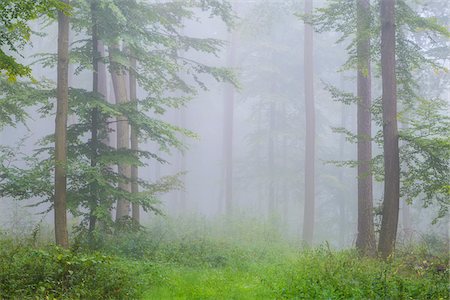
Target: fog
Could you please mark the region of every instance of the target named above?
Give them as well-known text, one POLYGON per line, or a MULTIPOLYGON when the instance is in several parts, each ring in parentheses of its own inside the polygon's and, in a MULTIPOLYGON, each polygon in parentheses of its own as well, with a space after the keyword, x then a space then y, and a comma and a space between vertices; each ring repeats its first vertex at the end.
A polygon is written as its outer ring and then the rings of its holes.
MULTIPOLYGON (((160 163, 154 159, 146 160, 146 166, 139 168, 139 176, 154 183, 162 177, 179 174, 183 188, 156 195, 162 215, 141 210, 141 221, 143 225, 167 218, 197 218, 209 220, 221 219, 232 213, 235 221, 242 219, 253 219, 277 228, 279 234, 291 241, 302 241, 305 195, 305 121, 304 22, 294 13, 303 11, 303 1, 270 1, 234 1, 233 7, 236 17, 234 29, 229 29, 218 17, 211 17, 209 12, 195 11, 197 20, 186 20, 181 34, 192 37, 221 39, 226 43, 216 55, 188 49, 181 55, 206 65, 231 68, 235 73, 237 85, 217 81, 209 75, 201 79, 206 88, 197 87, 197 92, 183 107, 166 109, 163 114, 147 113, 151 117, 192 131, 196 137, 188 137, 176 132, 179 139, 187 146, 183 151, 173 148, 166 152, 153 141, 141 141, 139 148, 159 155, 168 162, 160 163)), ((354 69, 343 67, 348 58, 347 49, 351 38, 335 43, 342 36, 337 31, 314 33, 314 57, 315 147, 315 181, 314 244, 328 243, 337 248, 354 247, 357 234, 357 170, 350 164, 342 166, 339 162, 357 160, 357 145, 335 128, 344 128, 352 133, 356 132, 356 104, 348 105, 335 100, 327 87, 331 86, 356 95, 356 73, 354 69)), ((448 214, 432 225, 440 207, 432 203, 425 208, 421 195, 405 208, 405 199, 400 199, 399 241, 410 239, 420 240, 424 235, 433 233, 448 238, 448 214)), ((37 224, 43 224, 52 230, 53 219, 52 211, 41 214, 49 208, 49 204, 29 207, 43 199, 36 198, 19 201, 3 197, 0 206, 0 227, 15 234, 29 234, 37 224)), ((57 39, 57 23, 44 24, 40 21, 31 22, 32 29, 43 36, 33 35, 17 60, 32 66, 32 76, 37 80, 48 80, 54 87, 56 80, 56 67, 44 67, 39 60, 38 53, 56 53, 57 39)), ((0 131, 1 145, 15 147, 21 142, 20 153, 32 154, 41 139, 54 132, 54 114, 42 118, 35 107, 29 107, 30 120, 15 127, 7 126, 0 131)), ((70 87, 92 90, 92 70, 85 69, 78 73, 75 59, 71 62, 69 82, 70 87)), ((380 206, 383 199, 383 181, 373 180, 374 207, 380 206)), ((373 99, 381 98, 381 80, 374 70, 372 90, 373 99)), ((449 103, 450 95, 448 85, 443 85, 432 91, 449 103)), ((111 75, 107 72, 107 101, 114 103, 111 75)), ((70 35, 71 47, 76 47, 76 41, 88 38, 72 30, 70 35)), ((372 142, 373 157, 382 154, 382 145, 372 142)), ((419 83, 419 89, 428 89, 435 77, 419 83)), ((372 123, 372 135, 376 136, 381 128, 375 119, 372 123)), ((190 83, 195 84, 190 74, 179 73, 180 77, 190 83)), ((146 98, 147 92, 138 85, 138 98, 146 98)), ((110 132, 109 145, 116 146, 115 132, 110 132)), ((17 150, 16 166, 26 166, 17 150)), ((448 73, 437 73, 442 83, 449 79, 448 73)), ((69 225, 77 225, 78 218, 69 215, 69 225)), ((168 91, 166 95, 183 96, 183 91, 168 91)), ((326 5, 324 1, 314 1, 315 8, 326 5)), ((69 125, 77 122, 77 117, 72 115, 69 119, 69 125)), ((375 227, 379 229, 379 217, 375 217, 375 227)), ((115 125, 109 125, 112 130, 116 130, 115 125)))

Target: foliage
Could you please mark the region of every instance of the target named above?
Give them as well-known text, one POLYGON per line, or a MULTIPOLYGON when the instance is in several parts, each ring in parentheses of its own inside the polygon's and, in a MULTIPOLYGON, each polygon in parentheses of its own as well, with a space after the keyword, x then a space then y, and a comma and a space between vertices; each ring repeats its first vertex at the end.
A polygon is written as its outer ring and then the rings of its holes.
POLYGON ((450 187, 449 183, 450 173, 450 137, 447 135, 450 130, 450 119, 448 115, 448 103, 442 100, 437 99, 433 101, 428 101, 424 99, 414 105, 415 119, 408 120, 407 126, 401 133, 401 140, 405 142, 401 149, 404 165, 402 185, 402 193, 408 203, 419 197, 425 200, 423 204, 426 207, 434 203, 438 205, 439 211, 433 222, 437 222, 437 219, 445 217, 448 213, 450 202, 450 187))
POLYGON ((53 95, 46 82, 37 83, 27 82, 12 82, 4 76, 0 75, 0 130, 6 126, 12 126, 14 127, 18 124, 25 124, 29 116, 29 115, 25 108, 37 105, 43 105, 47 103, 51 95, 53 95))
POLYGON ((96 299, 172 299, 176 298, 199 299, 423 299, 448 299, 448 241, 436 236, 427 235, 423 243, 407 245, 398 249, 396 256, 388 261, 382 261, 361 257, 354 250, 334 251, 326 244, 314 249, 305 250, 283 240, 272 225, 249 219, 227 219, 211 221, 193 218, 181 220, 156 220, 148 226, 148 231, 115 237, 105 240, 99 252, 88 252, 78 243, 69 251, 52 246, 37 248, 24 244, 16 244, 2 237, 0 248, 0 296, 6 299, 14 298, 29 299, 33 298, 96 299))
MULTIPOLYGON (((446 182, 449 176, 448 165, 448 142, 446 136, 448 125, 445 114, 445 104, 440 99, 440 95, 432 95, 436 88, 425 85, 424 77, 428 82, 441 81, 443 76, 432 76, 447 71, 443 64, 448 54, 444 49, 450 33, 442 24, 443 20, 435 17, 436 12, 431 11, 440 4, 414 7, 404 1, 396 1, 396 69, 398 101, 401 109, 399 116, 400 123, 412 126, 399 134, 405 144, 400 158, 402 166, 401 178, 403 195, 409 204, 415 199, 421 200, 425 207, 435 203, 441 208, 434 222, 448 213, 448 190, 446 182)), ((334 30, 342 34, 336 43, 346 43, 349 57, 342 70, 356 68, 356 1, 330 0, 325 8, 319 8, 311 21, 319 32, 334 30)), ((371 8, 371 30, 365 34, 369 35, 372 45, 380 45, 379 1, 373 1, 371 8)), ((379 128, 373 139, 378 145, 382 146, 382 122, 381 99, 375 92, 375 97, 372 108, 373 118, 379 128)), ((356 103, 357 98, 330 85, 325 86, 335 100, 347 104, 356 103)), ((375 156, 372 161, 372 170, 377 180, 384 181, 383 174, 382 156, 375 156)), ((371 59, 373 63, 376 77, 380 77, 380 47, 372 47, 371 59)), ((349 142, 356 142, 359 136, 344 128, 334 128, 335 132, 343 133, 349 142)), ((337 165, 357 167, 357 161, 338 162, 334 161, 337 165)), ((446 88, 442 85, 440 91, 446 88)))
POLYGON ((28 43, 30 39, 32 31, 29 25, 29 21, 37 19, 43 15, 51 16, 55 14, 55 10, 61 10, 68 14, 71 7, 58 0, 2 0, 0 3, 0 73, 2 76, 4 72, 9 81, 15 81, 17 76, 28 76, 32 73, 30 67, 26 66, 17 62, 15 58, 7 53, 5 48, 7 47, 9 51, 19 54, 24 45, 28 43))
POLYGON ((79 253, 53 246, 42 248, 34 248, 30 246, 11 243, 3 239, 0 249, 0 298, 5 299, 90 299, 114 299, 135 298, 141 293, 143 288, 148 282, 139 277, 141 272, 148 272, 148 266, 140 262, 124 261, 120 258, 108 256, 98 253, 79 253))
MULTIPOLYGON (((216 55, 223 45, 222 41, 210 38, 194 38, 182 34, 183 22, 196 19, 195 10, 199 9, 223 20, 226 24, 231 25, 232 21, 230 6, 226 1, 198 1, 150 3, 142 1, 72 1, 71 24, 76 33, 71 52, 71 61, 76 64, 76 73, 93 68, 93 61, 103 61, 111 72, 127 72, 135 75, 139 84, 147 95, 132 103, 116 104, 108 103, 102 95, 83 89, 71 88, 69 94, 69 114, 76 116, 77 122, 68 127, 68 162, 67 166, 68 186, 68 208, 75 217, 80 217, 81 222, 77 228, 82 237, 88 228, 90 237, 101 240, 101 236, 118 230, 111 216, 111 209, 119 198, 140 205, 144 210, 161 213, 158 207, 158 195, 181 186, 177 175, 165 177, 156 182, 137 179, 140 189, 140 193, 131 193, 118 188, 120 183, 131 183, 131 179, 118 172, 112 166, 123 165, 142 167, 150 163, 167 163, 161 157, 152 152, 140 150, 116 149, 105 142, 113 131, 110 125, 119 117, 125 116, 141 141, 153 141, 163 152, 169 152, 173 149, 185 150, 179 135, 195 137, 194 133, 161 120, 160 116, 168 109, 181 107, 196 94, 198 88, 207 88, 201 76, 208 75, 217 80, 235 81, 233 74, 227 69, 203 64, 189 57, 186 53, 192 51, 200 53, 216 55), (107 45, 108 57, 100 57, 92 49, 94 37, 107 45), (130 58, 137 59, 137 68, 131 67, 130 58), (92 224, 101 224, 94 233, 92 224)), ((42 202, 53 202, 52 178, 53 170, 53 135, 48 135, 42 142, 31 158, 20 157, 28 163, 26 167, 19 166, 19 155, 14 159, 14 163, 2 164, 5 176, 0 189, 2 195, 20 199, 40 197, 42 202)), ((22 94, 32 93, 18 85, 11 87, 11 92, 5 96, 5 101, 20 99, 22 94)), ((41 54, 39 62, 47 67, 53 67, 56 62, 56 54, 41 54)), ((50 116, 54 110, 54 103, 49 101, 40 110, 50 116)), ((54 96, 54 91, 47 91, 48 98, 54 96)), ((14 112, 10 109, 4 113, 9 116, 14 112)), ((16 119, 24 116, 16 112, 16 119)))

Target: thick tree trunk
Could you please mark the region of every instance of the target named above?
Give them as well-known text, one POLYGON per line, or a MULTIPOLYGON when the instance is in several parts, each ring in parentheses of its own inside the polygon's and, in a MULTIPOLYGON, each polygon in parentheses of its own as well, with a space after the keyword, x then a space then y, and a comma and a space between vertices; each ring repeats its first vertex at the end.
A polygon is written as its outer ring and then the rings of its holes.
MULTIPOLYGON (((111 74, 116 102, 117 105, 129 102, 126 88, 126 77, 123 70, 119 69, 114 59, 114 51, 119 51, 119 47, 116 45, 109 46, 109 53, 111 68, 111 74)), ((117 149, 130 149, 130 133, 128 120, 126 116, 117 117, 117 149)), ((127 178, 119 184, 119 189, 120 189, 126 192, 131 192, 131 186, 129 180, 131 177, 131 170, 130 165, 124 164, 119 164, 118 171, 120 175, 127 178)), ((116 212, 116 222, 119 222, 120 220, 129 216, 130 206, 130 202, 124 199, 119 199, 117 203, 116 212)))
MULTIPOLYGON (((130 66, 132 70, 130 70, 129 75, 130 99, 130 101, 134 101, 136 109, 137 107, 137 82, 135 74, 136 66, 136 59, 132 57, 130 59, 130 66)), ((139 186, 137 181, 138 179, 138 166, 131 166, 131 193, 139 193, 139 186)), ((137 130, 131 125, 131 148, 134 152, 139 150, 138 135, 137 130)), ((138 203, 132 203, 132 218, 138 225, 140 221, 140 207, 138 203)), ((130 53, 131 57, 134 54, 130 53)))
MULTIPOLYGON (((56 244, 64 248, 68 248, 67 213, 66 214, 67 184, 66 170, 67 160, 67 128, 68 106, 68 78, 69 56, 69 17, 59 10, 58 15, 58 52, 57 75, 57 108, 55 124, 55 191, 54 208, 55 236, 56 244)), ((68 0, 63 2, 68 3, 68 0)))
POLYGON ((382 0, 380 5, 381 23, 381 59, 382 81, 383 132, 384 148, 384 197, 382 213, 382 221, 380 234, 379 247, 378 249, 382 258, 387 258, 394 252, 398 224, 399 204, 399 154, 398 139, 397 116, 397 102, 395 64, 396 64, 395 53, 395 0, 382 0))
MULTIPOLYGON (((305 202, 304 211, 303 234, 303 239, 306 244, 312 245, 313 241, 315 205, 315 119, 314 96, 314 85, 313 54, 313 27, 309 24, 305 22, 304 58, 305 95, 306 130, 305 147, 305 202)), ((312 0, 305 0, 305 15, 310 15, 312 12, 312 0)))
POLYGON ((356 247, 363 253, 371 256, 375 255, 376 250, 373 220, 373 198, 372 175, 371 165, 372 153, 371 128, 371 77, 370 54, 370 4, 369 0, 357 0, 357 56, 358 60, 357 81, 357 94, 358 98, 357 111, 357 134, 358 138, 357 145, 358 175, 358 231, 356 243, 356 247))

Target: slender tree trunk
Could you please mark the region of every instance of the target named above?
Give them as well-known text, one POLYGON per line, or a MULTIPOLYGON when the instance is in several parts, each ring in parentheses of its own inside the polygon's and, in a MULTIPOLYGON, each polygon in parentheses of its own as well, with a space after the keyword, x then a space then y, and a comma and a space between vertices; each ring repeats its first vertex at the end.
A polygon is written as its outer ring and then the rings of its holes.
MULTIPOLYGON (((313 40, 313 26, 305 22, 304 58, 305 95, 306 130, 305 147, 305 201, 304 212, 303 235, 303 239, 306 244, 312 245, 313 241, 315 205, 315 118, 314 95, 313 40)), ((311 15, 313 6, 312 0, 305 0, 305 15, 311 15)))
MULTIPOLYGON (((119 47, 116 45, 109 46, 109 52, 111 68, 111 75, 115 94, 116 104, 118 105, 129 102, 126 88, 126 77, 123 70, 119 69, 117 64, 114 59, 114 52, 119 51, 119 47)), ((126 116, 117 117, 117 149, 129 149, 130 141, 130 133, 128 120, 126 116)), ((125 180, 118 184, 120 189, 126 192, 131 192, 131 186, 129 180, 131 176, 131 170, 130 165, 121 163, 118 167, 118 171, 121 176, 125 177, 125 180)), ((116 222, 119 222, 120 220, 129 216, 130 206, 130 202, 124 199, 119 199, 117 203, 116 212, 116 222)))
MULTIPOLYGON (((137 110, 137 82, 135 74, 136 66, 136 60, 133 56, 133 53, 130 53, 131 58, 130 59, 130 65, 131 69, 129 73, 130 101, 134 101, 135 107, 137 110)), ((139 193, 138 176, 138 166, 131 166, 131 193, 139 193)), ((137 131, 132 125, 131 128, 131 150, 135 151, 139 150, 138 136, 137 131)), ((138 225, 140 221, 140 207, 138 203, 132 203, 132 218, 138 225)))
MULTIPOLYGON (((54 208, 55 236, 56 244, 64 248, 68 248, 67 214, 66 210, 67 190, 67 177, 66 173, 67 157, 67 129, 68 107, 68 78, 69 56, 69 17, 59 10, 58 15, 58 52, 57 75, 57 108, 55 124, 55 189, 54 208)), ((64 1, 68 4, 68 0, 64 1)))
MULTIPOLYGON (((188 208, 187 205, 187 198, 186 196, 187 194, 185 189, 181 189, 177 191, 179 206, 179 207, 181 214, 186 213, 188 208)), ((179 123, 181 128, 186 128, 186 109, 187 108, 183 107, 179 109, 179 123)), ((186 172, 186 153, 184 152, 180 152, 179 159, 179 171, 184 172, 186 172)), ((181 179, 183 187, 186 187, 186 174, 181 175, 181 179)), ((186 145, 186 137, 182 134, 181 139, 182 143, 186 145)))
MULTIPOLYGON (((235 94, 234 85, 227 83, 225 87, 224 98, 224 111, 223 144, 225 176, 225 209, 226 215, 231 215, 233 207, 233 140, 234 110, 235 94)), ((235 67, 236 59, 236 33, 234 32, 230 34, 230 44, 227 50, 227 66, 232 68, 235 67)))
MULTIPOLYGON (((275 213, 275 178, 274 174, 275 168, 275 144, 274 140, 275 130, 275 104, 272 99, 269 110, 269 129, 268 152, 268 166, 267 164, 269 177, 268 186, 268 217, 275 213)), ((272 91, 272 95, 274 94, 272 91)))
MULTIPOLYGON (((290 229, 289 228, 289 192, 287 182, 287 178, 281 178, 281 197, 283 200, 283 225, 286 230, 290 229)), ((288 141, 287 136, 285 133, 282 137, 281 154, 282 162, 282 166, 285 172, 287 172, 289 168, 289 164, 287 155, 288 141)), ((288 130, 287 121, 288 115, 286 109, 286 105, 287 104, 283 103, 282 108, 282 117, 281 121, 284 133, 288 130)))
MULTIPOLYGON (((346 210, 346 196, 343 190, 341 189, 338 194, 339 200, 338 198, 339 206, 339 237, 340 247, 344 249, 345 243, 345 236, 347 232, 346 223, 347 225, 346 210)), ((339 160, 343 161, 345 160, 344 155, 345 139, 342 135, 339 140, 339 160)), ((346 128, 346 104, 341 104, 341 125, 340 123, 341 128, 346 128)), ((344 174, 343 169, 341 166, 338 171, 338 180, 341 186, 345 186, 344 181, 344 174)))
POLYGON ((382 258, 387 258, 394 252, 398 224, 399 204, 399 154, 398 139, 397 116, 396 70, 395 47, 395 0, 382 0, 380 5, 381 23, 381 55, 382 89, 383 127, 384 153, 384 197, 382 213, 382 220, 379 245, 378 249, 382 258))
POLYGON ((363 253, 371 256, 375 255, 376 250, 373 220, 373 198, 372 175, 371 165, 372 153, 371 128, 371 77, 370 54, 370 31, 371 27, 370 20, 370 4, 369 0, 357 0, 357 56, 358 60, 357 67, 357 94, 358 98, 357 111, 357 133, 358 139, 357 144, 358 176, 358 231, 356 243, 356 247, 363 253))
MULTIPOLYGON (((405 241, 410 241, 412 237, 411 216, 410 206, 406 201, 406 199, 402 199, 402 206, 401 210, 402 218, 402 223, 404 238, 405 241)), ((402 123, 402 128, 403 130, 407 130, 409 126, 407 122, 406 123, 402 123)), ((404 118, 408 119, 409 115, 407 111, 404 114, 404 118)), ((408 169, 406 165, 405 164, 403 167, 406 173, 407 171, 408 173, 408 169)), ((404 141, 400 144, 405 147, 407 143, 408 142, 404 141)), ((399 167, 402 168, 402 166, 399 167)))
MULTIPOLYGON (((99 57, 98 44, 96 10, 97 8, 94 2, 91 4, 92 20, 92 47, 93 80, 93 93, 98 95, 99 85, 99 73, 98 75, 99 67, 98 63, 99 57)), ((93 108, 91 114, 91 139, 90 143, 91 149, 91 167, 95 168, 97 164, 98 154, 98 145, 99 141, 98 137, 99 117, 99 113, 97 108, 93 108)), ((89 226, 89 230, 88 228, 90 238, 92 239, 92 234, 95 229, 97 217, 96 214, 96 209, 98 202, 98 189, 97 184, 94 182, 90 184, 90 205, 89 226)))

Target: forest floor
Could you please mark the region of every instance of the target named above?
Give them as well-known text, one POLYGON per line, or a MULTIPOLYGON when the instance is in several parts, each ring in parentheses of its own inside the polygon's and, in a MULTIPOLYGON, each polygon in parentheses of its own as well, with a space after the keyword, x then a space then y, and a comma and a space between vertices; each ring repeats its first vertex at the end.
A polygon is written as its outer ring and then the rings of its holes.
POLYGON ((312 249, 306 249, 282 239, 277 231, 263 224, 241 221, 227 227, 202 221, 191 221, 183 222, 162 222, 151 226, 144 232, 126 233, 103 240, 95 251, 84 248, 83 244, 73 242, 71 250, 65 250, 46 244, 24 239, 19 242, 0 234, 0 299, 320 299, 449 299, 449 272, 448 241, 440 239, 399 247, 394 258, 387 261, 361 257, 353 250, 332 250, 327 243, 312 249))

